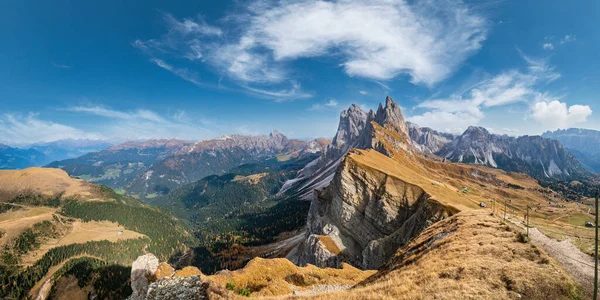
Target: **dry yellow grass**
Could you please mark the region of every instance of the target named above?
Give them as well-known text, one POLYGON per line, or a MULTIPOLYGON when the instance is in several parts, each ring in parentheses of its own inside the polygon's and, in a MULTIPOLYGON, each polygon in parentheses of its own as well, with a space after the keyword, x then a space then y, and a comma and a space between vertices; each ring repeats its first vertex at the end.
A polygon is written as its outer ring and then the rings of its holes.
POLYGON ((320 243, 322 243, 328 251, 332 253, 337 255, 341 253, 342 252, 341 250, 333 240, 328 236, 320 235, 316 237, 320 238, 319 239, 320 243))
POLYGON ((232 181, 237 182, 247 182, 251 184, 257 184, 260 180, 261 179, 267 175, 269 174, 265 172, 263 173, 254 174, 246 176, 236 175, 232 181))
POLYGON ((375 273, 375 271, 362 271, 347 264, 343 264, 342 269, 323 269, 310 265, 306 267, 300 267, 296 266, 288 260, 280 258, 276 259, 269 259, 255 258, 243 269, 235 271, 223 271, 213 276, 209 276, 209 280, 221 286, 225 287, 228 282, 234 283, 237 288, 246 288, 252 291, 252 296, 262 296, 260 297, 289 295, 295 290, 299 291, 308 289, 312 286, 319 285, 353 285, 365 279, 375 273))
POLYGON ((0 171, 0 191, 12 193, 20 193, 31 192, 48 196, 56 196, 62 193, 64 197, 70 197, 79 196, 88 197, 93 195, 93 191, 90 184, 80 179, 71 178, 65 171, 59 169, 43 168, 30 168, 22 170, 4 170, 0 171))
POLYGON ((36 223, 48 220, 52 220, 52 216, 56 209, 47 207, 24 207, 20 210, 7 212, 0 214, 0 230, 4 232, 4 234, 0 240, 0 246, 4 245, 9 241, 17 237, 22 232, 36 223))

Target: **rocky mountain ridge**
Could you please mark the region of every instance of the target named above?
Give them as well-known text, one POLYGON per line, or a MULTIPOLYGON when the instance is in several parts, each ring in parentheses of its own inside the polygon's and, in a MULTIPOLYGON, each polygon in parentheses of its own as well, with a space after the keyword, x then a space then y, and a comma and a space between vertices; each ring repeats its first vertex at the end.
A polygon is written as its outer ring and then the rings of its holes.
POLYGON ((27 168, 33 166, 39 166, 44 164, 48 162, 50 158, 44 154, 32 148, 26 149, 14 148, 4 144, 0 144, 0 169, 20 169, 27 168))
POLYGON ((441 157, 458 162, 484 165, 509 171, 523 172, 539 179, 575 179, 583 178, 590 176, 578 160, 562 146, 560 142, 538 136, 521 136, 517 138, 504 135, 492 134, 483 127, 470 126, 462 135, 458 136, 451 142, 444 145, 436 154, 441 157))
POLYGON ((136 194, 142 197, 153 194, 164 195, 173 189, 185 184, 197 181, 208 175, 224 174, 231 169, 245 163, 259 162, 271 158, 287 159, 291 156, 297 157, 322 151, 321 144, 316 141, 307 142, 294 139, 289 139, 278 131, 273 131, 270 135, 253 136, 231 135, 211 140, 199 141, 181 148, 170 156, 153 164, 144 173, 139 175, 127 184, 126 189, 129 193, 136 194))
POLYGON ((414 123, 406 122, 408 128, 412 143, 413 147, 420 151, 421 153, 434 154, 441 150, 443 146, 449 143, 454 140, 456 136, 452 134, 439 132, 430 128, 426 127, 421 127, 414 123))
POLYGON ((548 131, 542 134, 542 137, 559 141, 562 145, 577 157, 584 165, 589 170, 596 173, 600 173, 600 131, 590 129, 570 128, 568 129, 561 129, 554 131, 548 131))

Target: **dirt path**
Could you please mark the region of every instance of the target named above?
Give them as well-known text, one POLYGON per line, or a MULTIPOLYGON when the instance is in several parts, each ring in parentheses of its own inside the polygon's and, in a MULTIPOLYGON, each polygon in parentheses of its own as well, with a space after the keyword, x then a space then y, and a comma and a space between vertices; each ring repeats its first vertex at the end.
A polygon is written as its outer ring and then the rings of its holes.
POLYGON ((70 257, 66 259, 60 263, 56 265, 51 267, 46 274, 41 280, 36 283, 29 293, 30 297, 39 300, 43 300, 47 298, 51 289, 53 283, 52 280, 52 275, 65 265, 69 260, 78 258, 83 257, 87 257, 100 259, 101 258, 85 254, 81 254, 83 255, 78 255, 70 257))
POLYGON ((530 236, 533 242, 541 247, 556 260, 561 264, 586 291, 590 296, 593 292, 594 268, 594 258, 581 251, 570 242, 568 240, 558 241, 545 235, 536 228, 530 228, 530 236))
MULTIPOLYGON (((591 299, 593 293, 594 271, 594 258, 586 254, 567 240, 559 241, 549 237, 544 234, 536 228, 529 228, 529 234, 532 242, 542 248, 568 271, 572 276, 583 288, 587 296, 591 299)), ((525 226, 519 222, 521 220, 513 220, 507 219, 524 230, 525 230, 525 226)))

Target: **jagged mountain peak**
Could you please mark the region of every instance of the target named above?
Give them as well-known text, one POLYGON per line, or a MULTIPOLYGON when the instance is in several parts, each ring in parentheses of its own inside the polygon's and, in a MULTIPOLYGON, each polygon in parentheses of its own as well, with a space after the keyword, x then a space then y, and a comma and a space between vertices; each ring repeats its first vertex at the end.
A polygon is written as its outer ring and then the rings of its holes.
POLYGON ((486 128, 479 126, 469 126, 462 135, 472 135, 474 134, 479 135, 483 135, 487 136, 491 134, 490 133, 486 128))
POLYGON ((385 128, 392 129, 408 137, 409 135, 408 129, 400 107, 391 97, 387 96, 384 107, 380 102, 377 111, 375 115, 374 121, 380 125, 385 128))
POLYGON ((284 134, 276 130, 274 130, 268 135, 273 138, 278 138, 282 139, 287 138, 284 134))
POLYGON ((343 110, 340 114, 340 118, 337 132, 332 142, 332 147, 348 150, 351 147, 357 142, 361 133, 366 126, 368 116, 366 112, 361 109, 358 105, 352 104, 347 110, 343 110))

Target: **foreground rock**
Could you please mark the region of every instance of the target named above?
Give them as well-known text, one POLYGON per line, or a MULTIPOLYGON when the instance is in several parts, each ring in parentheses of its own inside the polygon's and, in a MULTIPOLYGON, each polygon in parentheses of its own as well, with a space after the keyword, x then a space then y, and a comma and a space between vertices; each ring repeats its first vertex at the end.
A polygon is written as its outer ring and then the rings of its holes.
POLYGON ((208 283, 205 277, 200 270, 194 267, 185 267, 184 269, 176 271, 173 267, 166 263, 159 263, 159 261, 154 255, 149 253, 137 258, 132 265, 131 278, 131 286, 134 293, 127 299, 134 300, 142 300, 146 299, 150 300, 167 299, 207 299, 206 290, 208 283))

